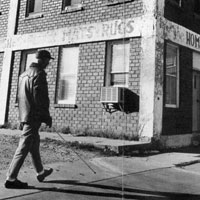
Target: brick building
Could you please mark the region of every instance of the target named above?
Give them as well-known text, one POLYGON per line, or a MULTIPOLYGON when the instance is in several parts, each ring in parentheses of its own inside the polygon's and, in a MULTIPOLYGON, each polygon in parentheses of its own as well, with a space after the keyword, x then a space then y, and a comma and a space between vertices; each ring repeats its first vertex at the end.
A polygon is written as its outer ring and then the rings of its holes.
POLYGON ((194 0, 146 0, 59 0, 55 1, 45 0, 1 0, 0 7, 0 118, 0 124, 9 123, 16 124, 18 119, 17 94, 17 85, 18 77, 35 58, 34 55, 37 49, 48 49, 54 58, 47 70, 47 75, 49 84, 50 108, 54 128, 68 127, 75 131, 82 130, 108 132, 114 136, 121 136, 133 139, 145 139, 149 141, 153 138, 162 142, 162 144, 168 146, 189 145, 194 137, 197 137, 200 130, 198 97, 200 92, 200 69, 198 65, 200 57, 200 31, 198 25, 200 18, 200 0, 194 0))

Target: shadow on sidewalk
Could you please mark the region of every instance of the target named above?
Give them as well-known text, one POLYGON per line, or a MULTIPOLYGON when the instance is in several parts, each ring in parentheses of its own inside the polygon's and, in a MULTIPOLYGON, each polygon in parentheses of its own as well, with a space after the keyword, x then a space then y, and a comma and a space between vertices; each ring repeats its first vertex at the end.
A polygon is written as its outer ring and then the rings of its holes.
POLYGON ((43 183, 50 183, 68 185, 68 188, 58 187, 39 187, 29 186, 28 190, 40 190, 38 191, 34 191, 27 194, 24 194, 16 196, 9 198, 2 199, 0 200, 5 200, 17 198, 22 198, 27 197, 31 195, 37 194, 45 192, 53 192, 69 194, 80 195, 88 196, 96 198, 98 197, 107 198, 127 199, 144 200, 185 200, 198 200, 200 199, 200 195, 190 194, 167 192, 154 191, 138 189, 131 188, 125 187, 124 188, 120 187, 100 184, 92 183, 81 183, 77 181, 71 180, 56 180, 52 181, 47 181, 43 183), (100 189, 101 191, 102 192, 96 191, 95 190, 95 189, 100 189), (92 189, 90 189, 94 187, 94 192, 92 189), (77 188, 81 186, 81 189, 77 188), (106 190, 103 193, 102 190, 106 190))
POLYGON ((190 194, 181 193, 167 192, 153 191, 124 187, 120 187, 107 185, 91 183, 81 183, 77 181, 67 180, 55 180, 53 181, 46 181, 46 183, 62 184, 64 185, 75 186, 77 187, 63 188, 58 188, 54 187, 50 188, 35 187, 32 189, 36 189, 42 191, 40 192, 46 191, 50 191, 69 194, 73 194, 89 196, 94 196, 106 197, 124 199, 148 200, 167 200, 179 200, 177 199, 186 200, 198 200, 200 199, 200 195, 190 194), (95 191, 95 188, 106 190, 110 191, 108 192, 101 192, 95 191), (79 190, 78 191, 78 187, 81 186, 81 189, 79 190), (94 188, 94 191, 91 190, 91 188, 94 188), (113 192, 109 192, 112 191, 113 189, 113 192), (115 192, 117 191, 118 193, 115 192))
POLYGON ((200 146, 195 146, 197 147, 193 146, 189 146, 191 147, 186 147, 175 149, 174 152, 184 153, 199 154, 199 158, 200 156, 200 146))
POLYGON ((138 150, 132 151, 126 154, 125 156, 128 157, 148 157, 152 156, 159 155, 167 153, 178 153, 195 154, 199 154, 195 157, 200 157, 200 152, 200 146, 188 146, 190 147, 175 148, 171 148, 159 150, 154 150, 148 149, 138 150))

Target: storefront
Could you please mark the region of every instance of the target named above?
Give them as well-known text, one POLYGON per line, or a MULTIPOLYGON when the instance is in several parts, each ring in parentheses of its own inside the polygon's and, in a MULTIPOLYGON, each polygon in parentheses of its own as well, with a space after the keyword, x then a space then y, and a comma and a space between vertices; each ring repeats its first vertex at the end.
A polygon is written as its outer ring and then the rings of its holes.
POLYGON ((175 146, 190 145, 194 134, 198 134, 200 127, 199 120, 200 116, 199 105, 200 86, 199 59, 200 35, 195 32, 164 17, 165 1, 133 0, 109 2, 102 4, 98 4, 93 1, 83 4, 79 2, 77 6, 64 6, 57 2, 57 7, 50 4, 45 7, 40 14, 32 15, 33 9, 26 11, 26 1, 22 1, 18 11, 18 1, 12 0, 10 6, 9 17, 17 20, 9 20, 7 34, 0 37, 1 94, 0 103, 0 124, 8 123, 16 125, 18 117, 17 92, 17 83, 19 74, 23 72, 35 58, 36 49, 48 49, 54 58, 47 70, 48 84, 49 82, 50 110, 53 120, 53 128, 56 130, 64 128, 74 132, 96 132, 116 138, 125 138, 150 141, 153 139, 161 141, 164 146, 175 146), (63 8, 62 12, 58 14, 57 8, 63 8))

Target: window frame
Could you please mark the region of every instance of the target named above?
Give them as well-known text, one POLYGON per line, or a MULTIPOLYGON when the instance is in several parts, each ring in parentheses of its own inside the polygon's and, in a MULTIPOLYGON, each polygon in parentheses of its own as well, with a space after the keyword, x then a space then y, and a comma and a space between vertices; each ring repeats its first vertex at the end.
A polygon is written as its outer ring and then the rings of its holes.
POLYGON ((80 53, 80 49, 79 45, 72 45, 68 46, 60 46, 59 51, 59 58, 57 74, 56 88, 55 103, 55 107, 77 107, 75 106, 76 102, 77 93, 78 83, 78 73, 79 65, 80 53), (76 79, 75 92, 74 97, 75 95, 73 102, 65 100, 60 100, 60 102, 59 103, 59 98, 60 88, 59 90, 60 84, 59 86, 60 82, 61 71, 62 59, 62 50, 65 48, 77 48, 78 50, 77 64, 77 68, 76 71, 77 69, 75 76, 76 74, 76 79))
MULTIPOLYGON (((42 12, 43 6, 43 0, 39 0, 42 1, 41 3, 41 7, 39 11, 34 11, 34 8, 33 8, 33 12, 30 12, 30 7, 31 1, 34 1, 34 4, 36 0, 27 0, 26 13, 26 17, 31 18, 39 17, 43 17, 42 12)), ((35 7, 35 3, 34 6, 32 6, 35 7)))
POLYGON ((32 50, 28 50, 22 51, 22 57, 20 66, 20 70, 19 77, 26 69, 27 55, 29 54, 33 54, 37 52, 37 49, 30 49, 32 50))
POLYGON ((174 2, 180 7, 183 7, 183 0, 178 0, 178 2, 174 2))
POLYGON ((166 3, 168 3, 172 5, 178 7, 176 8, 180 8, 183 9, 184 5, 184 4, 183 0, 176 0, 178 1, 172 0, 166 0, 166 3))
POLYGON ((131 2, 136 1, 134 0, 106 0, 106 4, 107 6, 111 6, 119 4, 131 2))
POLYGON ((106 53, 106 69, 105 86, 117 87, 121 87, 128 88, 129 86, 129 82, 130 66, 130 40, 128 39, 124 40, 119 40, 109 41, 107 42, 106 53), (124 70, 124 71, 120 73, 119 71, 118 75, 119 73, 122 74, 127 75, 127 81, 125 78, 125 84, 123 85, 112 85, 112 74, 118 74, 116 73, 112 73, 112 62, 113 50, 113 46, 118 44, 122 44, 123 45, 124 43, 129 44, 129 49, 128 66, 128 71, 124 70))
POLYGON ((22 73, 26 71, 27 67, 26 65, 27 59, 27 55, 29 54, 36 53, 37 51, 37 49, 33 49, 29 50, 25 50, 21 52, 21 56, 20 67, 18 76, 17 89, 15 103, 18 107, 18 97, 17 99, 18 93, 18 89, 19 77, 22 73))
POLYGON ((194 3, 194 13, 198 15, 200 15, 200 0, 195 0, 194 3))
POLYGON ((170 108, 179 108, 179 101, 180 95, 179 97, 180 90, 180 86, 179 88, 180 84, 180 51, 179 46, 174 44, 170 42, 167 42, 165 48, 165 71, 164 69, 165 73, 165 103, 165 107, 170 108), (166 64, 167 56, 167 47, 170 46, 171 48, 175 48, 176 50, 176 103, 174 104, 170 104, 166 102, 167 92, 166 94, 167 88, 167 71, 166 73, 167 67, 167 62, 166 64))
POLYGON ((2 0, 0 0, 0 15, 2 15, 2 0))
POLYGON ((67 0, 63 0, 62 3, 62 13, 68 12, 79 11, 83 9, 83 0, 81 0, 81 3, 75 4, 73 6, 71 1, 73 0, 68 0, 71 2, 67 4, 66 1, 67 0))

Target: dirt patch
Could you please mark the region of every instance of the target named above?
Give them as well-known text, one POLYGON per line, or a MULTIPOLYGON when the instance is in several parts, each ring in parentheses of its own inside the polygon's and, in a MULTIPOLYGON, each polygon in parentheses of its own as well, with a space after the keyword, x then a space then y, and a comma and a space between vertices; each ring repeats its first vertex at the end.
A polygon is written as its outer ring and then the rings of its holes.
MULTIPOLYGON (((57 162, 74 162, 74 161, 79 159, 75 152, 74 151, 78 153, 81 157, 85 159, 89 159, 95 157, 101 157, 101 156, 100 152, 95 151, 91 151, 84 149, 78 149, 78 148, 74 146, 70 146, 70 145, 64 142, 46 138, 43 140, 41 140, 40 150, 43 163, 44 164, 52 163, 57 162)), ((3 170, 8 168, 19 142, 19 137, 17 136, 4 135, 0 135, 0 146, 1 144, 0 151, 0 170, 3 170)), ((32 165, 32 163, 30 155, 28 155, 24 163, 24 166, 28 166, 32 165)))

